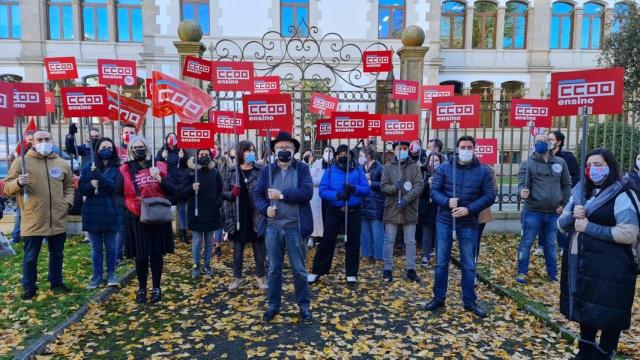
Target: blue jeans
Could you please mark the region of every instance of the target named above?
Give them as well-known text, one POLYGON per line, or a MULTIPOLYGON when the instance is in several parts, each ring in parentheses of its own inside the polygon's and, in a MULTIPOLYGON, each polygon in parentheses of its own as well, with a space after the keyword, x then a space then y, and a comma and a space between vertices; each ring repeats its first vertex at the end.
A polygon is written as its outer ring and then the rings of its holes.
POLYGON ((219 229, 214 231, 214 242, 218 245, 220 245, 222 243, 223 239, 223 229, 219 229))
MULTIPOLYGON (((460 251, 460 261, 462 269, 462 298, 465 306, 469 306, 474 304, 477 298, 475 292, 475 285, 476 271, 475 254, 477 242, 477 228, 463 227, 457 226, 457 235, 460 251)), ((451 251, 453 243, 452 234, 452 225, 447 224, 439 221, 436 226, 436 254, 435 279, 433 293, 436 300, 444 301, 446 297, 448 278, 449 263, 451 258, 451 251)))
MULTIPOLYGON (((39 236, 23 236, 24 246, 24 252, 22 264, 23 270, 22 284, 25 291, 34 291, 38 288, 36 287, 37 277, 37 263, 42 244, 45 237, 39 236)), ((51 287, 62 286, 62 274, 64 250, 64 245, 66 238, 66 233, 62 233, 50 237, 46 237, 49 250, 49 270, 48 277, 51 287)))
POLYGON ((530 251, 537 234, 539 243, 543 248, 548 277, 552 278, 557 278, 557 262, 556 239, 557 227, 556 223, 559 215, 555 213, 546 213, 524 209, 522 214, 523 234, 518 250, 518 274, 527 274, 530 260, 530 251))
POLYGON ((287 252, 293 274, 296 301, 301 310, 309 310, 310 306, 310 294, 307 281, 307 273, 305 268, 306 246, 302 238, 298 228, 282 228, 273 224, 268 224, 265 233, 265 240, 266 248, 269 259, 268 282, 268 305, 269 309, 278 311, 281 306, 282 288, 282 273, 284 262, 285 249, 287 252))
POLYGON ((21 215, 20 208, 16 206, 15 219, 14 225, 12 233, 12 239, 15 243, 20 241, 20 233, 21 225, 20 227, 21 219, 21 215))
POLYGON ((374 219, 362 219, 361 221, 361 235, 360 239, 361 245, 361 253, 363 257, 372 257, 376 260, 383 260, 384 230, 384 225, 382 220, 374 219))
POLYGON ((93 271, 93 279, 98 280, 102 280, 103 276, 103 245, 106 252, 106 267, 108 276, 114 274, 117 260, 116 247, 116 232, 88 232, 88 236, 91 244, 91 248, 93 271))
POLYGON ((211 260, 213 248, 213 240, 214 232, 204 232, 192 231, 192 254, 193 258, 194 266, 199 268, 202 251, 202 244, 204 241, 204 264, 205 268, 209 269, 211 265, 211 260))
POLYGON ((180 230, 186 230, 187 228, 187 203, 182 201, 178 201, 176 206, 177 212, 178 226, 180 230))

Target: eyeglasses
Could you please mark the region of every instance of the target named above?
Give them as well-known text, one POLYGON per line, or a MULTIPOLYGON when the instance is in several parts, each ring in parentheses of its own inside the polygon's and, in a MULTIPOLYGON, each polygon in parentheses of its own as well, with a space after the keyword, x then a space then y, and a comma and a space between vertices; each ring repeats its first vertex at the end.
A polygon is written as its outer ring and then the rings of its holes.
POLYGON ((275 150, 278 151, 294 151, 295 149, 295 147, 275 147, 275 150))

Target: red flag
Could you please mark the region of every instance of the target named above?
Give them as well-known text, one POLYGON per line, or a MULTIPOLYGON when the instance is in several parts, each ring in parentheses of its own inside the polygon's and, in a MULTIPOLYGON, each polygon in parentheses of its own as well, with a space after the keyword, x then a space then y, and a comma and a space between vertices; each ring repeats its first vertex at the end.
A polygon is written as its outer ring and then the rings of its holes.
POLYGON ((110 85, 131 86, 135 85, 137 77, 136 70, 136 62, 133 60, 123 60, 101 59, 97 59, 99 83, 103 85, 110 85))
POLYGON ((234 120, 234 111, 220 111, 210 110, 209 115, 210 122, 214 123, 213 124, 213 131, 218 134, 243 134, 245 130, 244 129, 244 117, 243 113, 236 112, 234 120))
POLYGON ((209 149, 214 147, 214 135, 211 123, 189 123, 177 122, 178 147, 186 149, 209 149))
POLYGON ((431 117, 431 129, 448 129, 452 123, 458 121, 458 128, 475 128, 479 127, 480 117, 480 96, 476 95, 470 95, 466 96, 437 97, 432 99, 432 108, 435 110, 431 117))
POLYGON ((580 107, 590 107, 593 115, 598 114, 621 114, 623 110, 623 94, 624 68, 618 66, 617 68, 599 69, 552 73, 551 78, 551 111, 553 116, 577 115, 580 107))
POLYGON ((45 101, 46 109, 47 113, 50 113, 55 112, 55 97, 53 92, 45 92, 45 101))
POLYGON ((25 139, 27 135, 36 131, 37 131, 37 126, 36 121, 34 117, 31 117, 26 127, 23 132, 22 139, 23 139, 22 143, 17 145, 15 151, 18 155, 18 156, 22 156, 23 148, 27 148, 28 144, 29 144, 27 140, 25 139))
POLYGON ((331 117, 332 121, 332 139, 359 139, 368 138, 368 118, 369 114, 366 112, 333 112, 331 117))
POLYGON ((183 72, 183 76, 187 76, 193 78, 209 81, 211 80, 211 71, 212 67, 210 61, 198 57, 190 56, 186 56, 184 63, 183 72))
POLYGON ((280 94, 280 76, 265 76, 263 77, 254 77, 254 87, 253 94, 280 94))
POLYGON ((509 125, 512 127, 526 127, 531 121, 531 125, 537 127, 551 127, 552 119, 550 109, 550 100, 546 99, 512 99, 511 104, 511 109, 509 121, 509 125))
POLYGON ((270 129, 273 134, 279 131, 291 131, 293 120, 291 109, 291 94, 253 94, 251 95, 244 95, 242 99, 245 119, 245 129, 259 129, 261 134, 266 134, 266 128, 270 129))
POLYGON ((381 136, 384 141, 397 141, 401 140, 406 141, 412 139, 419 139, 419 118, 418 114, 408 114, 404 115, 392 114, 390 115, 382 115, 382 123, 381 136))
POLYGON ((422 88, 421 109, 426 110, 431 110, 432 99, 436 97, 451 96, 455 96, 455 89, 454 85, 436 85, 432 86, 428 85, 424 85, 422 88))
POLYGON ((15 111, 13 103, 13 87, 11 83, 0 82, 0 126, 12 127, 14 124, 15 111))
POLYGON ((309 113, 321 114, 326 116, 330 116, 332 112, 337 110, 339 101, 338 98, 332 97, 331 96, 315 92, 312 93, 311 102, 309 108, 309 113))
POLYGON ((145 90, 146 88, 145 94, 147 99, 152 100, 153 100, 153 83, 151 78, 147 78, 146 80, 145 78, 145 90))
POLYGON ((14 92, 13 101, 16 116, 44 116, 47 114, 45 100, 44 88, 44 84, 40 83, 13 83, 14 92))
POLYGON ((108 116, 103 118, 103 121, 122 121, 126 124, 133 124, 139 130, 144 121, 148 109, 148 105, 144 103, 123 95, 120 95, 120 116, 118 116, 118 93, 109 90, 107 91, 108 103, 108 108, 109 112, 108 116))
POLYGON ((316 123, 316 140, 319 141, 330 140, 332 137, 332 119, 319 119, 316 123))
POLYGON ((78 75, 76 61, 75 57, 49 57, 44 59, 44 63, 48 80, 68 80, 77 79, 78 75))
POLYGON ((177 114, 183 122, 198 122, 203 115, 213 104, 213 99, 205 92, 195 86, 162 73, 155 71, 153 73, 153 97, 152 104, 153 116, 162 118, 173 114, 177 114))
POLYGON ((483 164, 490 165, 494 165, 498 163, 498 140, 495 138, 487 138, 485 139, 481 138, 477 138, 476 141, 475 154, 479 161, 483 164))
POLYGON ((389 50, 384 50, 382 51, 364 51, 362 56, 363 72, 367 73, 388 72, 392 71, 393 67, 392 60, 393 52, 389 50))
POLYGON ((254 89, 254 67, 252 62, 213 61, 212 64, 212 77, 211 84, 214 90, 219 91, 235 91, 252 92, 254 89))
POLYGON ((415 101, 418 100, 419 94, 419 81, 401 80, 393 80, 393 89, 392 96, 394 99, 415 101))

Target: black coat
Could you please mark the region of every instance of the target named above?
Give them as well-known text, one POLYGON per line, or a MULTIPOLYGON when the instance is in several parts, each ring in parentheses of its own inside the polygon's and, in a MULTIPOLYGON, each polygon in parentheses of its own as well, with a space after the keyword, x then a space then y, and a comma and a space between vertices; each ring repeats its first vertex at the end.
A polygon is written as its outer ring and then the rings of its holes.
POLYGON ((182 197, 186 197, 188 202, 187 219, 187 228, 192 231, 205 232, 209 232, 220 229, 222 226, 220 215, 220 209, 223 202, 222 193, 223 185, 221 177, 219 173, 215 168, 215 164, 211 161, 205 169, 198 165, 197 179, 200 186, 198 193, 198 216, 195 216, 195 193, 192 186, 195 181, 195 167, 194 158, 188 160, 189 170, 185 176, 180 191, 182 197))
MULTIPOLYGON (((573 305, 570 309, 570 302, 567 271, 568 267, 568 255, 570 251, 564 251, 562 262, 560 309, 563 315, 571 320, 600 329, 617 330, 629 329, 632 312, 632 307, 635 295, 636 269, 631 247, 627 245, 605 241, 588 236, 584 233, 579 233, 578 244, 576 284, 576 292, 573 298, 573 305)), ((616 226, 616 221, 614 212, 615 196, 610 201, 588 215, 588 221, 604 226, 616 226)))
POLYGON ((571 152, 565 151, 559 151, 555 156, 562 158, 565 162, 568 168, 571 177, 572 187, 576 185, 580 180, 581 176, 580 171, 580 167, 577 158, 571 152))
MULTIPOLYGON (((177 148, 170 149, 165 145, 157 152, 156 156, 156 160, 165 162, 167 165, 168 176, 174 184, 182 184, 188 169, 188 164, 187 166, 188 159, 186 150, 184 150, 185 154, 183 158, 179 158, 179 149, 177 148), (162 158, 162 154, 163 150, 167 150, 168 154, 166 159, 162 158)), ((175 205, 178 200, 183 200, 178 198, 178 196, 168 196, 169 200, 175 205)))

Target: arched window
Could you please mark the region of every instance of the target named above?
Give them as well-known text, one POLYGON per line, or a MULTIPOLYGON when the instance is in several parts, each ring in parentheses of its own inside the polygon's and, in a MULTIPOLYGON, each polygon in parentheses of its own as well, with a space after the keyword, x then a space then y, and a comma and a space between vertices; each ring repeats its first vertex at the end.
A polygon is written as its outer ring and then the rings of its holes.
POLYGON ((552 6, 552 15, 550 37, 550 49, 570 49, 572 46, 573 20, 574 6, 568 3, 560 2, 555 2, 552 6))
POLYGON ((465 14, 466 8, 465 3, 454 1, 446 1, 442 3, 441 12, 441 25, 440 32, 441 48, 455 48, 460 49, 464 48, 465 18, 465 14))
POLYGON ((584 3, 581 40, 581 49, 599 49, 601 45, 601 41, 603 30, 604 6, 593 2, 584 3))
MULTIPOLYGON (((509 81, 501 83, 501 87, 502 91, 501 96, 502 105, 504 105, 504 102, 509 102, 513 99, 524 98, 524 83, 517 81, 509 81)), ((500 127, 507 127, 509 123, 509 111, 500 111, 500 127)))
POLYGON ((210 27, 209 4, 209 0, 181 0, 181 16, 182 20, 191 20, 201 25, 204 35, 210 35, 210 27))
POLYGON ((495 3, 486 1, 479 1, 475 3, 475 10, 473 18, 473 37, 472 42, 473 48, 484 49, 494 49, 495 47, 497 14, 497 6, 495 3))
POLYGON ((0 77, 0 81, 7 82, 22 82, 23 80, 23 78, 21 76, 13 74, 1 74, 0 77))
POLYGON ((304 25, 300 27, 301 22, 307 25, 310 25, 309 20, 309 0, 280 0, 280 15, 281 33, 285 36, 293 36, 294 34, 292 30, 297 27, 299 32, 296 35, 303 37, 308 36, 307 29, 304 25))
POLYGON ((143 40, 142 9, 141 0, 118 0, 116 4, 116 17, 118 40, 120 42, 142 42, 143 40))
POLYGON ((625 24, 629 16, 630 10, 629 4, 625 2, 619 2, 614 5, 614 12, 613 16, 614 16, 613 22, 611 28, 611 33, 619 33, 621 29, 625 24))
POLYGON ((21 37, 20 5, 18 0, 0 0, 0 39, 20 39, 21 37))
POLYGON ((73 17, 72 4, 71 0, 48 0, 48 5, 47 9, 48 13, 48 40, 73 40, 73 17))
POLYGON ((109 41, 107 5, 107 0, 84 0, 82 3, 82 32, 83 40, 88 41, 109 41))
POLYGON ((450 80, 451 81, 446 81, 440 82, 440 85, 453 85, 454 87, 454 94, 457 95, 461 95, 463 92, 464 83, 458 81, 450 80))
POLYGON ((480 95, 481 103, 480 126, 486 128, 491 128, 493 125, 493 90, 494 84, 488 81, 476 81, 471 83, 471 89, 470 93, 474 95, 480 95))
POLYGON ((405 0, 379 0, 378 11, 378 22, 379 38, 400 38, 401 34, 405 27, 405 15, 406 11, 405 4, 405 0))
POLYGON ((526 36, 528 5, 517 1, 511 1, 507 3, 505 14, 505 23, 503 45, 503 49, 522 49, 526 48, 526 36))

